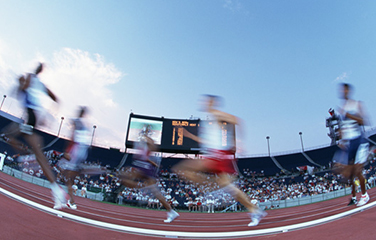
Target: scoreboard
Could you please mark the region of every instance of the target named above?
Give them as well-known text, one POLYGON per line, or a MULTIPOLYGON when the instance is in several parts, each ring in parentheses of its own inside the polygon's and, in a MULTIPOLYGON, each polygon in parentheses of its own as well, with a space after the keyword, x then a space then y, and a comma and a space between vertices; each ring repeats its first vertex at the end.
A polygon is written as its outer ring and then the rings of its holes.
POLYGON ((188 151, 198 151, 199 143, 189 138, 183 136, 184 129, 193 134, 198 136, 198 129, 200 120, 179 120, 165 119, 163 126, 164 126, 163 131, 162 137, 163 143, 163 147, 168 150, 174 150, 177 152, 190 150, 188 151))
MULTIPOLYGON (((126 137, 126 148, 132 148, 135 142, 140 141, 140 136, 146 131, 148 131, 148 136, 152 138, 161 152, 182 153, 199 153, 200 149, 199 143, 189 138, 184 136, 184 130, 185 130, 197 136, 199 133, 200 123, 203 120, 197 119, 198 120, 175 119, 167 119, 163 117, 155 117, 138 115, 131 113, 129 117, 128 126, 126 137)), ((222 126, 222 142, 225 147, 230 138, 234 139, 236 136, 227 136, 228 129, 231 128, 234 130, 235 126, 231 124, 223 123, 222 126)), ((228 131, 234 133, 235 131, 228 131)))

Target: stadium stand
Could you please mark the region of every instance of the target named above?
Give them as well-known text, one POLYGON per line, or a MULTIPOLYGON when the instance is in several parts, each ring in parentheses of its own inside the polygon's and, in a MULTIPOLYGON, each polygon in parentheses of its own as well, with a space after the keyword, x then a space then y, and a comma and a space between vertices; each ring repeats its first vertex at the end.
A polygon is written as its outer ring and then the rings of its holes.
POLYGON ((285 155, 274 156, 276 160, 280 163, 282 167, 288 170, 288 171, 295 172, 297 171, 296 168, 297 167, 308 165, 312 165, 306 158, 302 153, 297 153, 293 154, 285 155))
POLYGON ((280 170, 275 164, 270 157, 253 157, 251 158, 239 158, 237 162, 238 166, 238 168, 241 172, 244 169, 251 169, 251 171, 255 171, 256 173, 260 173, 263 171, 265 175, 266 176, 270 176, 275 175, 280 172, 280 170))
POLYGON ((332 160, 332 158, 335 152, 339 149, 337 145, 333 145, 333 146, 326 147, 318 149, 308 151, 304 152, 315 162, 323 166, 329 167, 328 166, 329 164, 332 160))

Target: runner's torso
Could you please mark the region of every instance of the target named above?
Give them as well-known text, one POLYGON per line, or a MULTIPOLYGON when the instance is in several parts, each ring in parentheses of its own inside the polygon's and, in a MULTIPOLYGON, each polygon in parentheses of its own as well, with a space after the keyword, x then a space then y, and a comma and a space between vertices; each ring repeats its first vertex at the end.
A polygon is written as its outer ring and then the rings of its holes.
POLYGON ((40 95, 46 91, 46 89, 43 83, 41 82, 36 74, 29 74, 31 75, 30 79, 30 83, 29 87, 25 90, 25 95, 24 104, 26 108, 35 109, 33 110, 38 110, 41 108, 40 95))
POLYGON ((201 147, 206 151, 216 150, 225 151, 233 151, 235 146, 235 138, 234 140, 235 135, 233 132, 233 128, 225 128, 224 125, 216 120, 210 121, 200 121, 199 136, 202 140, 201 147))
POLYGON ((74 143, 85 145, 89 145, 90 143, 89 131, 83 122, 80 118, 76 118, 78 119, 73 119, 73 122, 75 127, 73 135, 73 139, 74 143))
POLYGON ((348 113, 357 116, 361 116, 360 108, 359 106, 359 102, 351 99, 349 99, 344 103, 343 108, 343 114, 341 114, 341 121, 342 119, 340 126, 342 139, 345 140, 351 140, 359 137, 363 134, 362 133, 361 127, 357 121, 349 118, 344 114, 348 113))

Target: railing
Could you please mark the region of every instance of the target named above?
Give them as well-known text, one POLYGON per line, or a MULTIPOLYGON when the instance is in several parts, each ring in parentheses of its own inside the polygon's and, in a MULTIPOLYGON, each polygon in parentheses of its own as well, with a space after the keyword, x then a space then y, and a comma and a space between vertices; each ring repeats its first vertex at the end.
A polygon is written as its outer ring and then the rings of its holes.
MULTIPOLYGON (((44 179, 29 175, 29 174, 9 167, 4 165, 3 172, 7 174, 15 177, 22 180, 41 186, 48 188, 50 188, 50 182, 44 179)), ((88 191, 87 191, 86 195, 88 195, 86 197, 90 199, 99 201, 103 201, 104 198, 103 193, 96 193, 88 191)), ((67 191, 67 187, 65 185, 61 185, 62 188, 67 191)))
MULTIPOLYGON (((297 206, 314 203, 340 197, 345 196, 351 193, 351 187, 347 187, 349 188, 345 188, 331 192, 327 193, 320 194, 312 196, 309 196, 293 199, 284 200, 267 202, 262 202, 259 204, 261 208, 265 209, 266 206, 269 210, 271 206, 274 206, 274 208, 281 208, 297 206)), ((342 204, 346 204, 346 200, 345 202, 342 204)))

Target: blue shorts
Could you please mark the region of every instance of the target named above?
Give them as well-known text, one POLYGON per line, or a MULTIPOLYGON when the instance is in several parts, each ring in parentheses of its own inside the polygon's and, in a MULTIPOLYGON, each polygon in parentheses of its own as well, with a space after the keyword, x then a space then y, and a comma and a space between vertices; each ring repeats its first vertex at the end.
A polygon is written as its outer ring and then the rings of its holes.
POLYGON ((145 176, 146 177, 151 177, 155 178, 156 176, 156 169, 154 165, 149 162, 148 161, 135 159, 136 160, 133 160, 132 164, 137 170, 141 172, 141 174, 145 176))
POLYGON ((88 155, 88 145, 82 144, 73 143, 70 147, 68 147, 67 151, 69 154, 71 159, 69 161, 63 162, 65 163, 64 168, 67 170, 75 171, 79 171, 81 169, 81 165, 86 159, 88 155))
POLYGON ((366 163, 368 155, 369 149, 369 144, 367 140, 361 136, 360 137, 348 141, 346 145, 345 149, 342 149, 336 152, 333 158, 333 162, 334 162, 346 165, 361 164, 362 164, 366 163))

